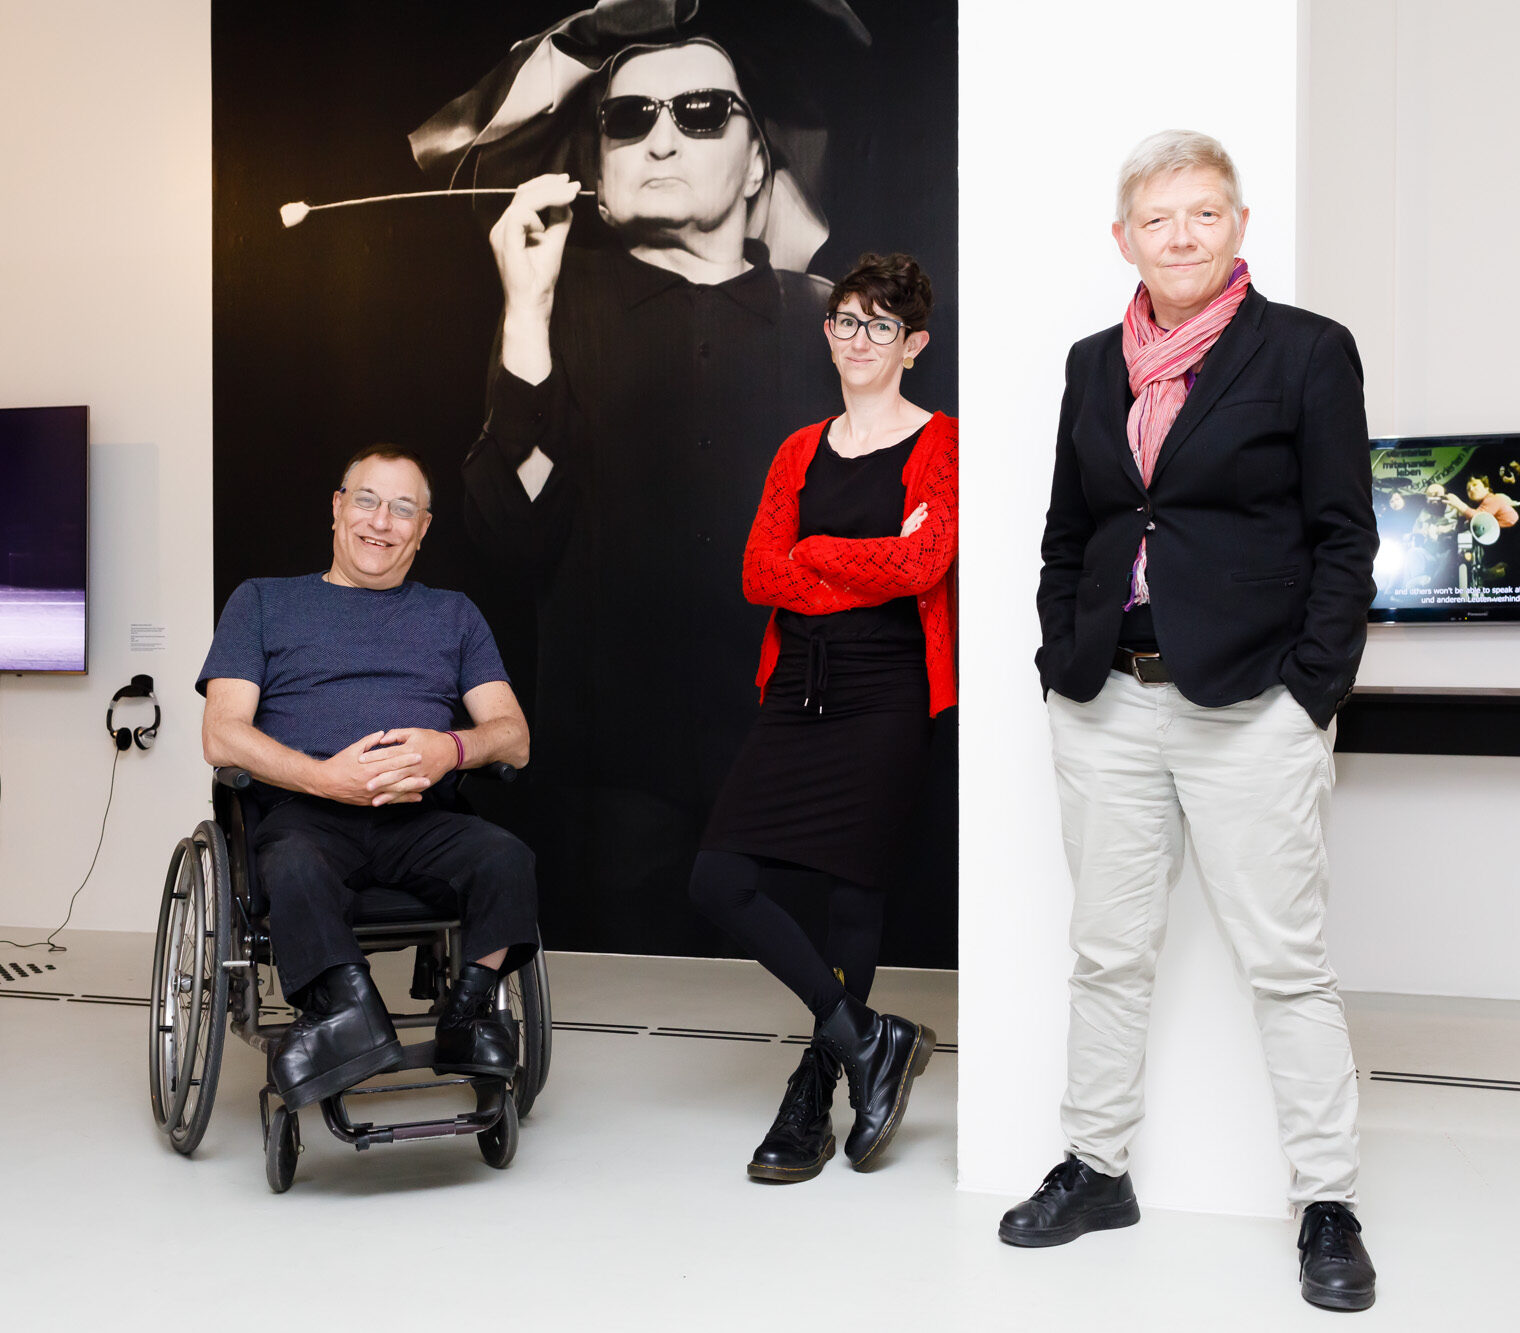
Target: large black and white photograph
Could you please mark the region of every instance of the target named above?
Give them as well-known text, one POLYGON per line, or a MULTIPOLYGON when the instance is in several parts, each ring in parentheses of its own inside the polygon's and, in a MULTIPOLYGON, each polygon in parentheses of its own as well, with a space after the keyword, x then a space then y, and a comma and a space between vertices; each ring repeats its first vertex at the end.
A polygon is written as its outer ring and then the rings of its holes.
MULTIPOLYGON (((423 584, 464 590, 484 612, 532 726, 532 759, 520 779, 485 804, 537 852, 543 937, 550 948, 721 957, 735 948, 687 902, 687 881, 708 814, 758 709, 757 666, 769 608, 745 601, 740 566, 769 466, 789 434, 844 410, 824 319, 830 288, 867 252, 912 254, 933 281, 932 340, 903 379, 912 401, 954 416, 957 408, 956 6, 887 0, 605 0, 601 2, 280 4, 219 0, 213 6, 215 598, 218 609, 247 576, 309 573, 324 564, 323 536, 296 522, 290 499, 336 488, 345 458, 375 441, 415 450, 433 473, 432 522, 413 573, 423 584)), ((891 880, 883 963, 949 967, 956 963, 956 709, 939 713, 891 880)), ((819 915, 807 873, 776 876, 800 915, 819 915)))

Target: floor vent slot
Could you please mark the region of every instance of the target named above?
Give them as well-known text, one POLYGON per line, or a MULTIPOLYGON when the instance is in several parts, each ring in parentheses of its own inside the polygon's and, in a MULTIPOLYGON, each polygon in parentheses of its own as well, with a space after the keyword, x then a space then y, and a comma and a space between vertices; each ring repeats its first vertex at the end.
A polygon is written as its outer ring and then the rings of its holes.
POLYGON ((1473 1077, 1372 1070, 1368 1077, 1372 1081, 1396 1082, 1429 1086, 1520 1092, 1520 1082, 1493 1078, 1473 1077))

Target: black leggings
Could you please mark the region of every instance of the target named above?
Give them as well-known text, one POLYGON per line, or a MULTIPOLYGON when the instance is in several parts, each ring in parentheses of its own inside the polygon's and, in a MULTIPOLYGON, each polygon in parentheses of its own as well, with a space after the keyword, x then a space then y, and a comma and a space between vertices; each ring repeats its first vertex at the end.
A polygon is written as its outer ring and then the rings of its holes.
POLYGON ((846 992, 865 1003, 872 985, 880 949, 885 897, 882 891, 829 876, 827 940, 821 954, 800 923, 760 887, 767 867, 757 858, 734 852, 701 851, 696 858, 689 889, 692 902, 798 996, 817 1017, 823 1017, 837 1005, 846 992), (845 977, 842 986, 834 971, 837 967, 845 977))

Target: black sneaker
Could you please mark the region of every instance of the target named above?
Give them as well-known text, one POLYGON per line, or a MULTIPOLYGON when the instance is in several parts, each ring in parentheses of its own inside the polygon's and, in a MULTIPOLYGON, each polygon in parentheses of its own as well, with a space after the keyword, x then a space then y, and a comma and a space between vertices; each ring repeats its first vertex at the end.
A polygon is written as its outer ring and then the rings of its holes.
POLYGON ((1062 1163, 1049 1172, 1032 1197, 1005 1213, 999 1228, 999 1239, 1008 1244, 1023 1247, 1044 1247, 1066 1243, 1089 1231, 1120 1228, 1137 1223, 1141 1216, 1128 1173, 1115 1178, 1094 1170, 1070 1153, 1062 1163))
POLYGON ((1338 1202, 1316 1202, 1305 1207, 1298 1242, 1301 1258, 1301 1291, 1305 1300, 1316 1306, 1328 1309, 1354 1311, 1369 1308, 1375 1301, 1375 1270, 1360 1236, 1361 1225, 1348 1207, 1338 1202))

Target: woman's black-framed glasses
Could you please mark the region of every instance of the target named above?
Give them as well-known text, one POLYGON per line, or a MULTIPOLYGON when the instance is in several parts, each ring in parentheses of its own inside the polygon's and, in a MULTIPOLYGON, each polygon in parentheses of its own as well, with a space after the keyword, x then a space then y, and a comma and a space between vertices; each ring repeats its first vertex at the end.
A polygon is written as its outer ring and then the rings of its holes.
POLYGON ((831 333, 836 339, 845 340, 851 339, 860 328, 864 326, 869 342, 887 346, 896 340, 899 330, 906 330, 906 325, 903 321, 883 316, 874 316, 865 320, 853 314, 836 310, 828 312, 826 320, 831 333))
POLYGON ((735 109, 753 122, 753 113, 741 97, 729 90, 709 88, 685 92, 667 100, 631 95, 606 98, 598 108, 598 123, 602 134, 613 140, 638 140, 648 135, 654 127, 662 110, 669 109, 675 127, 688 137, 706 137, 721 134, 735 109))

